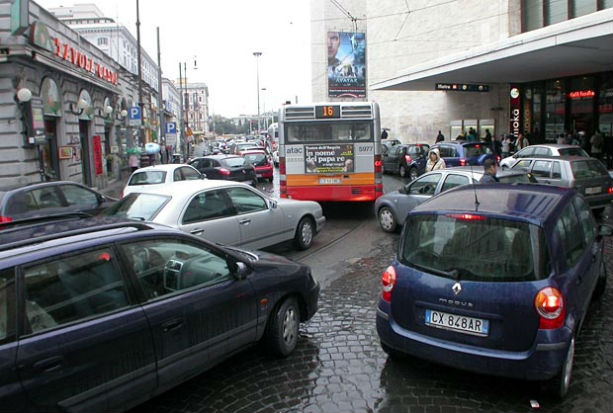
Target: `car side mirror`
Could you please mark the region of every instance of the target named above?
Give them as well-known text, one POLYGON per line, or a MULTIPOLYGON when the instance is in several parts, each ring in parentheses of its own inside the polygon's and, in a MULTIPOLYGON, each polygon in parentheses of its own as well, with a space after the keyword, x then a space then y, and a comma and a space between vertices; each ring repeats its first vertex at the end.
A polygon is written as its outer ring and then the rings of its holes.
POLYGON ((207 179, 207 175, 205 173, 201 173, 201 178, 202 180, 207 179))
POLYGON ((403 187, 400 187, 398 191, 400 191, 398 192, 402 194, 406 194, 408 193, 407 188, 406 186, 401 186, 403 187))
POLYGON ((276 209, 278 205, 277 202, 278 201, 273 200, 269 200, 269 209, 276 209))
POLYGON ((234 276, 239 280, 244 280, 247 276, 249 273, 249 267, 244 263, 239 261, 235 263, 234 276))

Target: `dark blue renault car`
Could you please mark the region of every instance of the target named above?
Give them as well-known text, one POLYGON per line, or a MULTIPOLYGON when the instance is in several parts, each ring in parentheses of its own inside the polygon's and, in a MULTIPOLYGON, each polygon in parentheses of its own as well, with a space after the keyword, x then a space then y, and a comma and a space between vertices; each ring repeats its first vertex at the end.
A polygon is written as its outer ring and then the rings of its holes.
POLYGON ((0 412, 42 411, 118 412, 126 410, 199 374, 248 346, 260 341, 273 353, 282 357, 289 355, 296 347, 299 323, 312 317, 317 309, 319 285, 312 277, 309 267, 272 254, 246 251, 212 244, 177 230, 145 223, 86 220, 72 218, 17 227, 7 224, 0 239, 0 412))
POLYGON ((576 339, 591 299, 603 293, 607 277, 603 257, 603 236, 613 234, 613 228, 603 225, 598 228, 584 198, 574 191, 540 185, 516 185, 495 184, 462 186, 443 193, 415 208, 407 216, 395 259, 382 276, 382 294, 377 311, 377 329, 383 349, 390 355, 408 354, 435 362, 480 373, 546 382, 556 395, 563 398, 569 389, 576 339))
POLYGON ((494 154, 490 147, 484 143, 480 142, 472 142, 460 140, 458 141, 443 142, 432 146, 431 150, 437 148, 447 167, 456 166, 483 165, 486 159, 492 159, 495 161, 499 161, 494 154))

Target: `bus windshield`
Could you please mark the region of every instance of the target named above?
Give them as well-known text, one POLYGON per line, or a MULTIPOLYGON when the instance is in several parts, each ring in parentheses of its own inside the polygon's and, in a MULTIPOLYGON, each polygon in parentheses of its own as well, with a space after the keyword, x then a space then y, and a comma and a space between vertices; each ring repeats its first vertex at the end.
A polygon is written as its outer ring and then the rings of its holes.
POLYGON ((325 142, 355 142, 353 141, 366 142, 373 141, 373 135, 370 121, 343 121, 339 122, 323 122, 295 123, 287 124, 286 137, 286 143, 302 143, 325 142))

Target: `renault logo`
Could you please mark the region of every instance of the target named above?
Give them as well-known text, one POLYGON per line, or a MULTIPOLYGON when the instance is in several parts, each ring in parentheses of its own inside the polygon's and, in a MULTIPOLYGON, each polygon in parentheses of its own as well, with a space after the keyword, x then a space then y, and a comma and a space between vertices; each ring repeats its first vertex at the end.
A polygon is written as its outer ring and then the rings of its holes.
POLYGON ((462 291, 462 288, 459 282, 457 282, 452 286, 452 290, 456 296, 462 291))

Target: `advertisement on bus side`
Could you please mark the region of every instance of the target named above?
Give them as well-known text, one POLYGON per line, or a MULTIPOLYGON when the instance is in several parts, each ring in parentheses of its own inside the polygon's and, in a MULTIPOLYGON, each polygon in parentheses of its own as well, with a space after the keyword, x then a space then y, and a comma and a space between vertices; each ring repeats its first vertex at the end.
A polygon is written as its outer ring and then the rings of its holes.
POLYGON ((354 148, 352 144, 347 144, 343 145, 305 145, 305 167, 306 173, 345 173, 354 171, 354 148))

